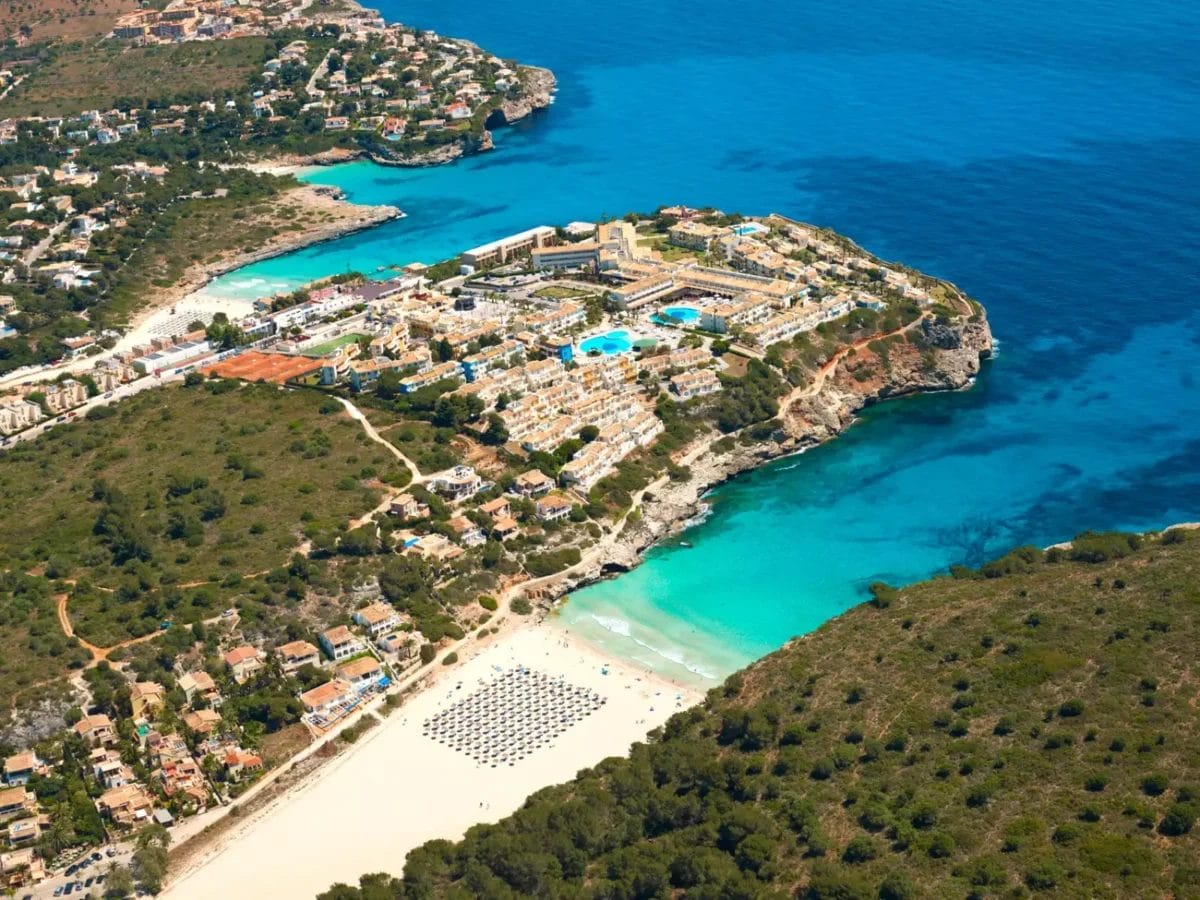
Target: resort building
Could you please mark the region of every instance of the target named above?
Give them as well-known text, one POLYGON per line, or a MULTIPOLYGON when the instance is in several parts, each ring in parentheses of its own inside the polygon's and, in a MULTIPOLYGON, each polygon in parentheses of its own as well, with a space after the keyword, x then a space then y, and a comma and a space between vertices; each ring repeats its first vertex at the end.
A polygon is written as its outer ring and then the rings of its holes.
POLYGON ((280 658, 283 672, 290 675, 305 665, 320 666, 320 656, 318 648, 305 640, 296 640, 278 647, 276 651, 280 658))
POLYGON ((261 652, 255 647, 250 645, 243 645, 234 648, 224 654, 223 658, 226 665, 230 670, 232 676, 237 684, 243 684, 263 668, 263 660, 261 652))
POLYGON ((601 245, 594 241, 582 242, 534 249, 531 254, 533 268, 541 270, 560 270, 584 268, 595 270, 600 266, 601 245))
POLYGON ((455 361, 450 361, 433 366, 428 369, 406 377, 400 380, 399 385, 402 393, 411 393, 446 380, 461 379, 461 365, 455 361))
POLYGON ((557 233, 554 228, 547 226, 539 226, 471 249, 462 254, 462 263, 475 269, 484 269, 503 264, 516 257, 527 256, 535 249, 551 245, 557 242, 557 233))
POLYGON ((736 301, 707 308, 701 311, 700 328, 718 333, 727 333, 736 327, 752 324, 770 317, 774 309, 771 299, 762 294, 749 293, 736 301))
POLYGON ((823 320, 819 314, 796 310, 782 313, 758 324, 747 327, 743 333, 744 339, 750 343, 764 348, 776 343, 789 340, 802 332, 814 329, 823 320))
POLYGON ((680 221, 668 230, 668 243, 674 246, 703 252, 707 251, 713 242, 725 233, 722 229, 696 221, 680 221))
POLYGON ((360 640, 345 626, 337 626, 322 633, 320 637, 321 645, 329 655, 334 662, 342 661, 365 650, 360 640))
POLYGON ((386 603, 376 602, 354 612, 353 617, 354 622, 365 628, 370 637, 374 639, 395 629, 401 624, 401 617, 393 607, 386 603))
POLYGON ((700 370, 678 374, 672 377, 670 381, 671 390, 682 400, 687 400, 708 395, 720 390, 721 386, 720 380, 715 373, 709 370, 700 370))
POLYGON ((495 367, 509 365, 519 360, 524 354, 525 350, 524 345, 516 341, 509 340, 483 349, 477 353, 464 357, 461 361, 462 373, 468 382, 474 382, 486 374, 495 367))

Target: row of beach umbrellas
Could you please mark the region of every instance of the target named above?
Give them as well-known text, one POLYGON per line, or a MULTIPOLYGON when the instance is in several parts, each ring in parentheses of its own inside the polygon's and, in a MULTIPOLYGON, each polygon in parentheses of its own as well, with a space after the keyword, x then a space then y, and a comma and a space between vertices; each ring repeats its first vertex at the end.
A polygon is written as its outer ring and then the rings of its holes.
POLYGON ((602 707, 607 700, 596 692, 570 684, 561 677, 554 677, 523 667, 509 670, 447 709, 422 722, 423 735, 468 756, 483 766, 514 765, 602 707))

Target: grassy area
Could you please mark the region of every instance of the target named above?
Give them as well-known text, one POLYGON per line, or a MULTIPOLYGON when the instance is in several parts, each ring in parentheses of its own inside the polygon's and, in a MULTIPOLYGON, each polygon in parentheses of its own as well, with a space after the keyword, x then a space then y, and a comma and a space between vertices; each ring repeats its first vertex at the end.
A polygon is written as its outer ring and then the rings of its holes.
POLYGON ((675 246, 668 243, 668 236, 664 234, 652 234, 648 236, 639 236, 638 241, 639 246, 647 246, 661 254, 661 258, 666 262, 692 261, 697 260, 705 262, 705 256, 703 252, 675 246))
POLYGON ((571 299, 592 296, 596 294, 596 290, 584 288, 574 288, 558 285, 549 285, 534 292, 533 296, 544 299, 571 299))
POLYGON ((103 37, 110 31, 119 15, 137 9, 137 3, 131 0, 29 0, 21 0, 0 6, 0 35, 5 39, 16 38, 25 28, 32 42, 55 38, 73 40, 103 37))
POLYGON ((315 356, 324 356, 333 352, 342 347, 357 342, 365 336, 357 333, 349 333, 304 350, 306 355, 315 356))
POLYGON ((856 898, 977 897, 1200 897, 1200 755, 1197 751, 1195 646, 1200 639, 1200 537, 1171 531, 1163 537, 1087 536, 1066 552, 1024 548, 989 566, 900 590, 875 585, 873 604, 860 606, 731 678, 695 710, 679 714, 627 759, 610 759, 565 785, 542 790, 506 821, 474 827, 462 843, 433 842, 408 855, 404 881, 375 883, 370 892, 331 891, 332 896, 658 896, 856 898))
POLYGON ((239 88, 248 83, 250 76, 260 70, 273 45, 266 37, 247 37, 229 40, 134 47, 118 41, 97 44, 76 44, 54 48, 49 59, 32 70, 24 82, 0 103, 0 117, 73 115, 88 109, 111 109, 120 98, 135 98, 139 107, 149 100, 170 101, 201 86, 205 92, 239 88))
MULTIPOLYGON (((161 621, 190 622, 216 615, 241 591, 241 579, 285 564, 304 538, 335 532, 379 501, 378 479, 402 478, 393 458, 365 437, 360 427, 342 413, 321 414, 322 397, 265 386, 221 382, 188 388, 176 387, 144 392, 114 408, 111 417, 57 428, 40 439, 0 454, 0 568, 76 580, 69 609, 77 633, 102 647, 155 630, 161 621)), ((54 655, 52 647, 30 654, 42 659, 54 655)), ((4 594, 0 609, 16 601, 15 595, 4 594)), ((43 619, 44 601, 37 602, 37 622, 43 619)))

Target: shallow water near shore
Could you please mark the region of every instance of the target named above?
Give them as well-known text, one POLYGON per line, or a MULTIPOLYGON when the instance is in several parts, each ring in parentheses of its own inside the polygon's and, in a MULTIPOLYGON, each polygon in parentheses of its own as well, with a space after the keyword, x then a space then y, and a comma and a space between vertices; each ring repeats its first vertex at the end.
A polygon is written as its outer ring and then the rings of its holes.
POLYGON ((1008 3, 873 0, 809 3, 800 9, 754 1, 734 7, 704 0, 687 9, 621 0, 600 7, 575 0, 545 7, 418 1, 380 3, 385 17, 473 39, 491 51, 555 69, 562 87, 551 111, 496 134, 497 151, 432 170, 399 170, 359 162, 305 176, 342 187, 353 201, 398 204, 408 215, 402 221, 230 273, 213 289, 252 297, 334 272, 440 259, 508 232, 678 202, 790 215, 841 230, 875 252, 952 280, 986 304, 1002 349, 973 391, 885 403, 836 442, 735 480, 713 493, 713 515, 685 536, 693 547, 658 547, 636 571, 576 592, 560 614, 565 626, 611 651, 677 676, 708 683, 861 600, 870 581, 906 582, 962 562, 978 564, 1020 543, 1050 544, 1088 527, 1148 529, 1195 517, 1200 504, 1200 322, 1195 299, 1200 233, 1200 7, 1176 2, 1008 3))

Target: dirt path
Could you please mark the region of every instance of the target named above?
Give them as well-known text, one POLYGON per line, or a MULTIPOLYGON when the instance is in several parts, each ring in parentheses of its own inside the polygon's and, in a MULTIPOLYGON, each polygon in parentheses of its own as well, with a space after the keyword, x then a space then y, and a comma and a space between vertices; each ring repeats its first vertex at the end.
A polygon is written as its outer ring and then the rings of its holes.
POLYGON ((385 447, 390 453, 408 469, 412 477, 411 484, 420 484, 424 478, 417 466, 391 443, 383 438, 362 412, 349 400, 341 397, 335 398, 344 406, 352 419, 359 422, 370 439, 385 447))
POLYGON ((109 654, 118 649, 149 641, 161 635, 161 630, 140 637, 127 640, 106 648, 99 647, 76 635, 69 617, 68 606, 68 593, 63 593, 56 596, 56 611, 59 622, 64 635, 75 638, 80 644, 93 655, 89 667, 96 665, 100 661, 108 659, 109 654))
POLYGON ((840 349, 823 365, 819 369, 811 382, 797 387, 787 394, 780 402, 780 412, 784 412, 799 399, 814 396, 822 390, 826 382, 837 366, 846 356, 877 340, 884 340, 912 329, 920 325, 928 315, 924 314, 908 324, 885 334, 878 333, 845 346, 840 349))

